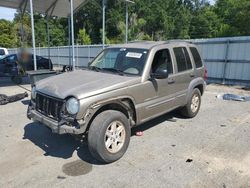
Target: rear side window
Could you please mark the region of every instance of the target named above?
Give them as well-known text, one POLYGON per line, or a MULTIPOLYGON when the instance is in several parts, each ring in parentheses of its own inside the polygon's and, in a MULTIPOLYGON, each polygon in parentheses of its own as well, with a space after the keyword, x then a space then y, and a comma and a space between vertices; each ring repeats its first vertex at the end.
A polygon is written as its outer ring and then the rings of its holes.
POLYGON ((187 70, 192 69, 192 66, 190 58, 186 48, 182 47, 177 47, 179 48, 174 48, 174 52, 176 59, 177 66, 178 72, 186 71, 187 70))
POLYGON ((202 61, 198 51, 195 47, 190 47, 190 50, 192 54, 193 58, 195 62, 196 68, 202 67, 202 61))

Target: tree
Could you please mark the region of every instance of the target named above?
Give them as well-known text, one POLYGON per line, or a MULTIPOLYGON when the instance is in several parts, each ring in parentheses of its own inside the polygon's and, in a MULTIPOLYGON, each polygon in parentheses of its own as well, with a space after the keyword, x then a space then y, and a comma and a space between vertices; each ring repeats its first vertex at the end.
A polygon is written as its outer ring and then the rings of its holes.
POLYGON ((0 46, 3 47, 8 48, 15 47, 17 43, 17 38, 13 25, 14 24, 9 21, 1 19, 0 22, 0 32, 1 30, 0 37, 0 46))
POLYGON ((80 44, 88 45, 91 44, 91 40, 89 35, 87 34, 85 29, 80 29, 78 35, 77 39, 80 44))
POLYGON ((219 19, 215 12, 213 11, 211 7, 207 6, 208 7, 204 7, 199 10, 198 9, 192 18, 190 26, 190 34, 191 38, 208 38, 215 37, 219 35, 220 25, 221 24, 219 19))
POLYGON ((217 0, 216 4, 215 5, 215 11, 216 13, 222 21, 223 23, 221 26, 220 32, 220 36, 239 36, 250 35, 250 1, 248 0, 217 0))
MULTIPOLYGON (((178 39, 201 38, 222 37, 250 35, 250 0, 217 0, 215 5, 210 5, 208 0, 134 0, 135 4, 129 4, 129 23, 128 40, 159 40, 178 39)), ((102 44, 102 0, 91 0, 74 15, 75 36, 81 44, 88 44, 92 43, 97 44, 102 44)), ((21 46, 28 47, 32 46, 31 26, 30 19, 30 15, 27 11, 23 17, 23 24, 21 24, 21 13, 17 12, 12 22, 0 20, 0 27, 1 31, 0 38, 0 45, 11 47, 17 47, 21 46), (21 38, 23 32, 23 40, 21 38)), ((107 0, 106 15, 106 34, 105 43, 124 43, 125 39, 125 2, 120 0, 107 0)), ((50 31, 50 46, 68 45, 68 20, 64 18, 51 17, 49 21, 50 31)), ((36 45, 47 47, 47 40, 46 19, 45 15, 39 14, 35 14, 35 29, 36 45)))
POLYGON ((129 40, 152 40, 149 35, 145 33, 146 20, 142 18, 138 18, 137 14, 135 13, 133 13, 130 18, 129 23, 129 40))

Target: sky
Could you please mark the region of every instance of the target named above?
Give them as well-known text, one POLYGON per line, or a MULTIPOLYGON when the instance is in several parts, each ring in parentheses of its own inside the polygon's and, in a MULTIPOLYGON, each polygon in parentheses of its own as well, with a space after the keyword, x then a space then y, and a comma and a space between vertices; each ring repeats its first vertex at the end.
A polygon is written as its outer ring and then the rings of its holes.
MULTIPOLYGON (((13 20, 14 16, 14 14, 16 11, 17 10, 6 8, 0 7, 0 19, 2 19, 11 20, 9 21, 13 20)), ((208 0, 212 3, 210 4, 214 4, 214 1, 216 0, 208 0)))

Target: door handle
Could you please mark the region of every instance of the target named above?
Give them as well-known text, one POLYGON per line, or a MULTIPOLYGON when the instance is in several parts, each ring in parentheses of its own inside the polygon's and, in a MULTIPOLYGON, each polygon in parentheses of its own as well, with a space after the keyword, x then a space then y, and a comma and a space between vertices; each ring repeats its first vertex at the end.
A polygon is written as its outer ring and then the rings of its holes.
POLYGON ((168 79, 168 84, 172 84, 176 82, 175 81, 174 79, 168 79))
POLYGON ((195 76, 192 72, 190 75, 191 78, 195 77, 195 76))

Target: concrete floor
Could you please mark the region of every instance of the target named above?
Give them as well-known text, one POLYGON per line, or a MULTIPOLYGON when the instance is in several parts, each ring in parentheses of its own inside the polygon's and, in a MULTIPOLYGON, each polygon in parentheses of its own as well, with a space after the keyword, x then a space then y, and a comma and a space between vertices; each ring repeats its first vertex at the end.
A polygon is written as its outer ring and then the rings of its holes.
MULTIPOLYGON (((103 165, 94 160, 89 154, 86 143, 81 143, 68 135, 60 136, 52 133, 44 126, 26 119, 27 99, 0 107, 0 187, 101 187, 192 187, 196 188, 205 187, 220 187, 224 188, 233 187, 250 187, 250 102, 239 102, 218 100, 215 96, 219 93, 224 92, 238 93, 250 95, 250 92, 233 88, 210 85, 203 97, 201 112, 193 119, 184 119, 175 113, 170 113, 138 127, 132 131, 141 130, 145 132, 142 137, 132 136, 129 148, 123 158, 113 164, 103 165)), ((30 89, 28 85, 23 85, 24 89, 4 82, 0 86, 0 92, 9 95, 25 91, 24 88, 30 89)))

